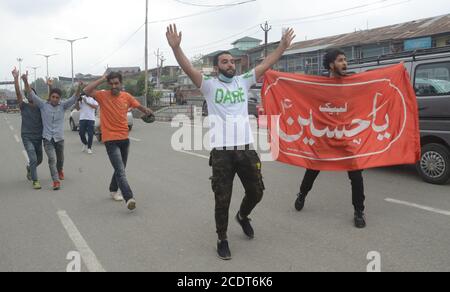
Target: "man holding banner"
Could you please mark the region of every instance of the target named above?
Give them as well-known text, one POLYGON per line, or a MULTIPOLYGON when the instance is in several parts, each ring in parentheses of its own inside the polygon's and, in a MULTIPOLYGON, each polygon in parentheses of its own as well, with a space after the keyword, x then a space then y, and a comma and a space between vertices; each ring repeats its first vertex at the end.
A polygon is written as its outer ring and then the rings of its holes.
MULTIPOLYGON (((364 185, 362 170, 356 170, 354 171, 349 171, 348 176, 351 182, 352 188, 352 201, 355 211, 355 218, 354 216, 355 227, 360 228, 366 228, 366 223, 364 213, 365 208, 364 203, 365 202, 364 185)), ((347 62, 345 53, 337 49, 328 51, 324 58, 324 64, 325 69, 329 70, 330 78, 341 78, 347 75, 347 62)), ((307 169, 302 183, 300 189, 300 193, 297 195, 297 199, 295 203, 295 207, 297 211, 302 211, 304 207, 306 197, 313 187, 313 185, 320 172, 315 170, 307 169)))
POLYGON ((361 74, 347 75, 347 61, 344 52, 333 48, 324 56, 324 67, 330 71, 330 77, 320 77, 283 73, 271 71, 266 73, 263 91, 263 100, 266 114, 273 117, 269 122, 273 155, 281 162, 303 167, 307 169, 294 207, 300 212, 304 207, 306 198, 321 171, 347 171, 352 185, 353 204, 355 211, 354 221, 357 228, 366 228, 364 186, 362 170, 376 167, 405 164, 415 164, 420 158, 420 137, 416 97, 405 67, 401 64, 361 74))

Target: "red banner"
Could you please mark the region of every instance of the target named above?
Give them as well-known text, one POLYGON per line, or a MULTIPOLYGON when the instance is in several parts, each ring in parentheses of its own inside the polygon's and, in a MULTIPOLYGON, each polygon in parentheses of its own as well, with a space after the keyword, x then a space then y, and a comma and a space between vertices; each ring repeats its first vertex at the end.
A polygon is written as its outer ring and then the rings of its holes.
POLYGON ((358 170, 391 165, 414 164, 420 159, 420 139, 418 115, 418 107, 414 90, 410 82, 409 75, 403 65, 399 64, 394 66, 341 78, 332 78, 284 73, 273 71, 266 72, 262 94, 265 111, 271 136, 272 153, 275 159, 281 162, 316 170, 358 170))

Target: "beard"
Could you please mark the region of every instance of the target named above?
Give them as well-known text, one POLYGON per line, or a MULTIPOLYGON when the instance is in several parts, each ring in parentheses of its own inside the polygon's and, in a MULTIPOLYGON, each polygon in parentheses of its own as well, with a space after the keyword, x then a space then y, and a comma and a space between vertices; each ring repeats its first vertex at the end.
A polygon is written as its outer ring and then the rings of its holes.
POLYGON ((229 70, 225 70, 219 69, 219 73, 223 75, 228 78, 231 78, 235 77, 236 73, 236 70, 233 69, 229 70))
POLYGON ((342 77, 344 77, 348 75, 347 72, 347 68, 341 68, 343 69, 334 70, 334 75, 342 77))
POLYGON ((120 89, 111 89, 111 91, 114 96, 118 96, 120 93, 121 92, 120 89))

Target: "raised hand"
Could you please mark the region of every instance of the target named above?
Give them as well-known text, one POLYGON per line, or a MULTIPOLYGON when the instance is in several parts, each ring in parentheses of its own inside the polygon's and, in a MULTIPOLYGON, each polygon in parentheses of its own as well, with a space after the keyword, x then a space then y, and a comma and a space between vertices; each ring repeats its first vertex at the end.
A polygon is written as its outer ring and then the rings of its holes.
POLYGON ((178 33, 177 28, 175 24, 168 26, 167 29, 166 35, 169 45, 170 45, 172 49, 179 48, 181 43, 182 37, 182 32, 178 33))
POLYGON ((84 84, 82 81, 79 81, 77 87, 75 95, 79 97, 80 97, 84 84))
POLYGON ((52 87, 53 85, 53 80, 49 78, 49 80, 48 78, 46 82, 49 87, 52 87))
POLYGON ((16 68, 15 66, 13 72, 12 70, 12 74, 14 78, 15 79, 19 79, 19 73, 17 69, 16 68))
POLYGON ((286 49, 290 47, 292 43, 296 36, 294 30, 291 28, 289 28, 283 35, 280 45, 281 45, 286 49))
POLYGON ((28 83, 28 72, 27 70, 25 75, 24 73, 21 77, 21 79, 22 79, 24 83, 28 83))

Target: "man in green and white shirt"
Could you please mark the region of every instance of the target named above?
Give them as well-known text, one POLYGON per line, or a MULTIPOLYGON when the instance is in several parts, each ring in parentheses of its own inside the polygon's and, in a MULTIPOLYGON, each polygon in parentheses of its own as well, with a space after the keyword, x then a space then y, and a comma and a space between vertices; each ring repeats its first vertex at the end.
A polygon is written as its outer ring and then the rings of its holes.
POLYGON ((218 236, 217 251, 219 258, 226 260, 232 259, 227 239, 228 218, 234 179, 237 174, 241 180, 246 193, 236 219, 249 239, 254 237, 254 231, 248 217, 258 203, 262 200, 264 188, 261 171, 261 162, 255 150, 249 150, 254 141, 249 121, 248 110, 248 91, 272 66, 276 64, 295 37, 294 32, 291 28, 285 32, 278 48, 253 70, 241 76, 236 76, 236 69, 234 57, 227 51, 215 55, 214 66, 219 78, 205 77, 193 66, 180 47, 183 34, 178 33, 175 25, 171 25, 167 29, 166 35, 169 43, 180 66, 193 82, 202 92, 208 104, 212 150, 210 160, 210 165, 213 169, 212 186, 216 201, 215 216, 218 236))
MULTIPOLYGON (((211 138, 210 144, 211 148, 217 148, 241 146, 249 145, 254 143, 248 112, 248 92, 251 87, 257 83, 255 70, 246 74, 232 78, 229 83, 223 80, 222 76, 215 78, 204 76, 200 90, 206 98, 208 108, 211 138)), ((223 52, 221 56, 227 54, 230 56, 228 52, 223 52)))

